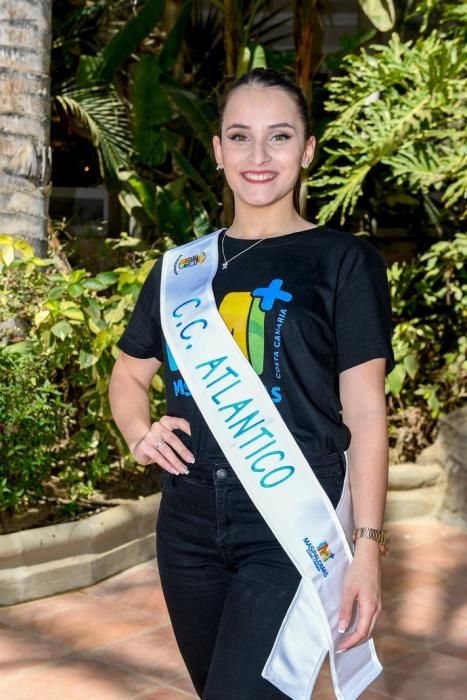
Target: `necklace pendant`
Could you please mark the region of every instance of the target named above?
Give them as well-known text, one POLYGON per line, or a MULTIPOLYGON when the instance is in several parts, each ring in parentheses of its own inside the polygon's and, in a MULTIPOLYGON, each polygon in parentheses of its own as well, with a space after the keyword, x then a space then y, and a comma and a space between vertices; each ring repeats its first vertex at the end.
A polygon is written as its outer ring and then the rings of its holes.
POLYGON ((228 262, 227 261, 223 263, 222 266, 222 270, 226 270, 228 266, 228 262))

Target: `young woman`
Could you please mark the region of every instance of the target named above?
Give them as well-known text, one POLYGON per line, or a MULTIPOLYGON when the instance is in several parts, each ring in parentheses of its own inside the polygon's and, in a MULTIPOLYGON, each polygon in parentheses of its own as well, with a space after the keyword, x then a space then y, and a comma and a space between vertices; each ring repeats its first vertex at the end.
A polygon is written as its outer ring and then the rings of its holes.
MULTIPOLYGON (((349 234, 313 224, 300 216, 296 207, 300 169, 310 165, 315 147, 303 94, 288 78, 272 69, 256 69, 242 76, 227 94, 220 110, 220 129, 213 139, 215 158, 233 193, 235 206, 234 222, 219 235, 219 266, 213 282, 215 300, 221 316, 261 380, 335 509, 342 492, 347 458, 356 528, 382 529, 388 462, 384 377, 393 367, 390 310, 385 261, 370 244, 349 234)), ((114 418, 138 463, 154 463, 161 468, 162 499, 157 524, 157 558, 163 590, 179 647, 199 696, 207 700, 271 700, 288 697, 260 675, 301 577, 248 496, 206 424, 167 347, 161 330, 160 299, 161 264, 158 260, 144 285, 131 319, 119 345, 121 350, 111 378, 110 397, 114 418), (168 415, 153 423, 149 412, 148 387, 163 361, 165 370, 168 415)), ((356 540, 354 557, 345 574, 339 618, 339 631, 348 629, 354 606, 358 606, 357 627, 342 636, 341 651, 369 639, 381 607, 379 538, 368 532, 356 540)))

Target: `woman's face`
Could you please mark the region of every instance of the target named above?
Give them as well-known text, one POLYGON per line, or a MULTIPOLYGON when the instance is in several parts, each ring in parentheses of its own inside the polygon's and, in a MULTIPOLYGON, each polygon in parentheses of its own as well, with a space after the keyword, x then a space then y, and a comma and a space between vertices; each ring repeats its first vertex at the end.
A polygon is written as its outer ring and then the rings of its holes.
POLYGON ((315 139, 311 136, 305 144, 304 127, 294 100, 287 92, 278 87, 242 86, 234 91, 228 100, 224 113, 221 136, 212 138, 217 162, 223 166, 227 181, 235 196, 247 204, 255 206, 267 206, 292 193, 301 168, 305 161, 311 162, 314 153, 315 139))

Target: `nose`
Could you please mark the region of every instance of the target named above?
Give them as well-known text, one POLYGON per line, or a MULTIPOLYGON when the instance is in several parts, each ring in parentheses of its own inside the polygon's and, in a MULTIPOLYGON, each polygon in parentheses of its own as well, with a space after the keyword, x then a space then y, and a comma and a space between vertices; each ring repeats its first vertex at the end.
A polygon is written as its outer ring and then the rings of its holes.
POLYGON ((250 158, 251 162, 255 165, 261 165, 270 161, 271 158, 268 152, 267 143, 261 139, 257 139, 253 141, 250 158))

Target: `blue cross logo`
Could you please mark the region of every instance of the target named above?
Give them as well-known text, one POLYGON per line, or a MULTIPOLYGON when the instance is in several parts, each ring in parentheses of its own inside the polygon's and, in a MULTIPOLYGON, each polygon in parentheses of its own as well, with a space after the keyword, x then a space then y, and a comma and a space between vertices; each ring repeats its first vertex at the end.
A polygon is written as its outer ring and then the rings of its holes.
POLYGON ((288 303, 292 298, 292 294, 281 289, 283 282, 281 279, 273 279, 268 287, 261 288, 257 288, 252 292, 252 296, 255 297, 261 298, 260 307, 261 311, 268 311, 272 309, 275 301, 280 300, 288 303))

